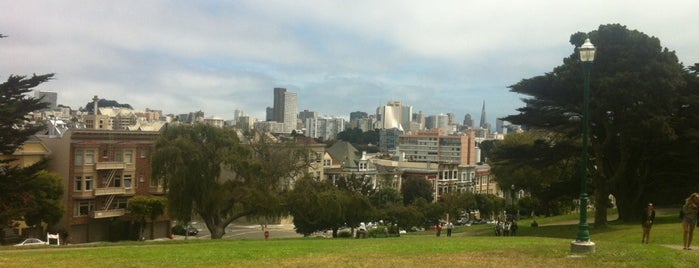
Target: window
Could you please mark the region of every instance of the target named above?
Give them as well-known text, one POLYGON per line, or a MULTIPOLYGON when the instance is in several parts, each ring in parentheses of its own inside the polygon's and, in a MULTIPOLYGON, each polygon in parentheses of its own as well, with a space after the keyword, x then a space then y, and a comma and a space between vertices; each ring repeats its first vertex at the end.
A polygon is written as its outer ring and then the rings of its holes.
POLYGON ((83 165, 83 157, 84 151, 82 150, 76 150, 75 153, 75 165, 83 165))
POLYGON ((121 187, 121 176, 115 176, 114 179, 114 187, 121 187))
POLYGON ((123 161, 126 163, 132 163, 133 161, 133 151, 131 150, 124 150, 124 157, 123 161))
POLYGON ((93 181, 91 176, 87 176, 84 178, 85 186, 85 191, 89 191, 93 189, 93 181))
POLYGON ((85 159, 85 164, 94 164, 94 158, 95 154, 93 150, 86 150, 85 152, 84 161, 85 159))
POLYGON ((329 167, 331 166, 331 162, 333 162, 329 159, 325 159, 323 163, 324 168, 325 167, 329 167))
POLYGON ((156 178, 151 178, 150 182, 150 186, 152 187, 156 187, 160 186, 160 184, 159 180, 155 179, 156 178))
POLYGON ((90 212, 94 210, 94 202, 92 201, 81 201, 76 203, 74 207, 74 216, 78 217, 81 216, 88 216, 90 212))
POLYGON ((125 153, 121 150, 116 150, 114 156, 114 161, 117 162, 122 162, 123 160, 123 155, 124 157, 123 153, 125 153))
POLYGON ((124 175, 123 179, 124 185, 125 188, 130 189, 132 186, 132 175, 124 175))
POLYGON ((78 176, 76 176, 75 179, 75 186, 74 190, 77 191, 81 191, 83 190, 82 185, 82 177, 78 176))
POLYGON ((127 207, 127 199, 121 198, 115 200, 114 208, 117 209, 126 209, 127 207))

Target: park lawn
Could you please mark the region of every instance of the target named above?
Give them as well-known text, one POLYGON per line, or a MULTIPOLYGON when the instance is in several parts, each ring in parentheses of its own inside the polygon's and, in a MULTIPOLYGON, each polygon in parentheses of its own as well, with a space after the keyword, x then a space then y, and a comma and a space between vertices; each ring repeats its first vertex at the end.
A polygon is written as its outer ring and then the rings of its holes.
POLYGON ((641 234, 640 225, 611 222, 608 228, 600 230, 591 227, 592 241, 596 243, 596 253, 584 255, 570 255, 570 245, 577 232, 577 225, 554 225, 535 228, 522 226, 517 237, 495 237, 480 226, 472 233, 465 227, 459 227, 453 237, 435 237, 433 233, 405 236, 397 238, 355 239, 337 239, 315 238, 256 240, 224 240, 210 241, 204 240, 112 243, 85 246, 77 245, 73 247, 53 247, 38 249, 20 249, 5 246, 0 251, 0 267, 33 267, 38 266, 59 267, 299 267, 507 267, 696 267, 699 263, 699 246, 693 251, 681 250, 682 230, 678 219, 670 215, 659 217, 651 235, 651 244, 640 244, 641 234))

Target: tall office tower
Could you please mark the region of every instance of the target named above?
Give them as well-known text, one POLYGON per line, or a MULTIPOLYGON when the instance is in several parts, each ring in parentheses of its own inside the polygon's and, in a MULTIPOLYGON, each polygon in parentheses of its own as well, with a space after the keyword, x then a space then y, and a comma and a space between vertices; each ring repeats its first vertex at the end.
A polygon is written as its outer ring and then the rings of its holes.
POLYGON ((41 101, 50 104, 45 108, 50 110, 53 109, 57 108, 57 92, 41 91, 35 91, 35 98, 40 99, 38 98, 42 98, 41 101))
POLYGON ((297 125, 297 112, 298 108, 297 101, 297 93, 287 92, 286 88, 274 88, 274 100, 273 115, 272 120, 277 122, 284 123, 284 128, 283 132, 289 133, 296 129, 297 125))
POLYGON ((285 97, 286 89, 284 88, 274 88, 273 112, 272 122, 273 121, 280 122, 284 122, 284 115, 285 97))
POLYGON ((318 112, 306 110, 299 112, 298 118, 303 122, 304 122, 309 118, 314 118, 318 117, 318 112))
POLYGON ((379 127, 381 129, 388 129, 395 128, 400 129, 406 131, 410 131, 411 125, 410 125, 412 117, 412 106, 403 106, 401 102, 397 101, 390 101, 386 106, 382 106, 377 109, 377 116, 381 121, 379 127))
POLYGON ((350 113, 350 121, 358 119, 364 119, 368 118, 368 114, 366 112, 356 111, 350 113))
POLYGON ((285 92, 284 97, 284 107, 283 120, 285 131, 286 132, 290 133, 297 128, 298 112, 298 104, 297 100, 298 96, 297 93, 285 92))
POLYGON ((438 114, 440 115, 436 115, 428 116, 426 119, 426 124, 425 124, 427 129, 433 129, 438 128, 442 130, 443 131, 447 132, 450 130, 448 126, 448 116, 443 114, 438 114))
POLYGON ((473 126, 474 122, 470 114, 466 114, 465 116, 462 124, 466 127, 469 128, 473 128, 473 126))
POLYGON ((485 109, 485 101, 483 101, 482 111, 481 115, 480 122, 479 126, 482 128, 487 128, 486 110, 485 109))
POLYGON ((265 121, 274 121, 274 108, 272 107, 268 107, 267 106, 266 111, 265 121))
POLYGON ((332 140, 336 139, 338 133, 344 131, 345 125, 345 119, 329 116, 321 116, 307 119, 305 127, 306 129, 306 136, 320 139, 324 141, 332 140))
POLYGON ((244 116, 244 113, 242 109, 235 109, 234 112, 234 116, 233 121, 236 122, 237 122, 237 121, 240 117, 244 116))
POLYGON ((448 124, 451 125, 456 124, 456 117, 454 113, 447 113, 446 115, 448 118, 448 124))

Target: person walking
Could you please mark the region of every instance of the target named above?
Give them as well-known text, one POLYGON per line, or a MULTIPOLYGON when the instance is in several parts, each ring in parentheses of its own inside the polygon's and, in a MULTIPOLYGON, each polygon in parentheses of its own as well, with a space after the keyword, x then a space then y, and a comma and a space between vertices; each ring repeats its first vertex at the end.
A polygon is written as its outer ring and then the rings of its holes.
POLYGON ((648 203, 647 207, 644 210, 642 216, 642 228, 643 230, 642 243, 648 244, 649 236, 653 223, 655 219, 655 214, 656 214, 652 203, 648 203))
POLYGON ((693 237, 693 232, 697 223, 697 219, 699 210, 699 193, 694 192, 687 199, 686 197, 685 203, 682 208, 683 216, 682 222, 683 228, 684 233, 683 234, 684 250, 691 250, 691 244, 693 237))
POLYGON ((447 231, 447 237, 451 237, 453 228, 454 228, 454 226, 452 222, 448 222, 446 225, 447 231))

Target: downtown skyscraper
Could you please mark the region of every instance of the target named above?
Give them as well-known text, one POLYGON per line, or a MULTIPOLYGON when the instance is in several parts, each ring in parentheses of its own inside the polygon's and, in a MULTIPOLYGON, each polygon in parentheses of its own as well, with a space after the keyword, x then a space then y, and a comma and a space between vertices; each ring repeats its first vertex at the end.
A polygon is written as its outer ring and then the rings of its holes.
POLYGON ((297 128, 297 124, 298 104, 297 97, 298 99, 297 93, 287 92, 286 88, 274 88, 274 104, 272 114, 272 120, 284 124, 284 132, 290 133, 297 128))

